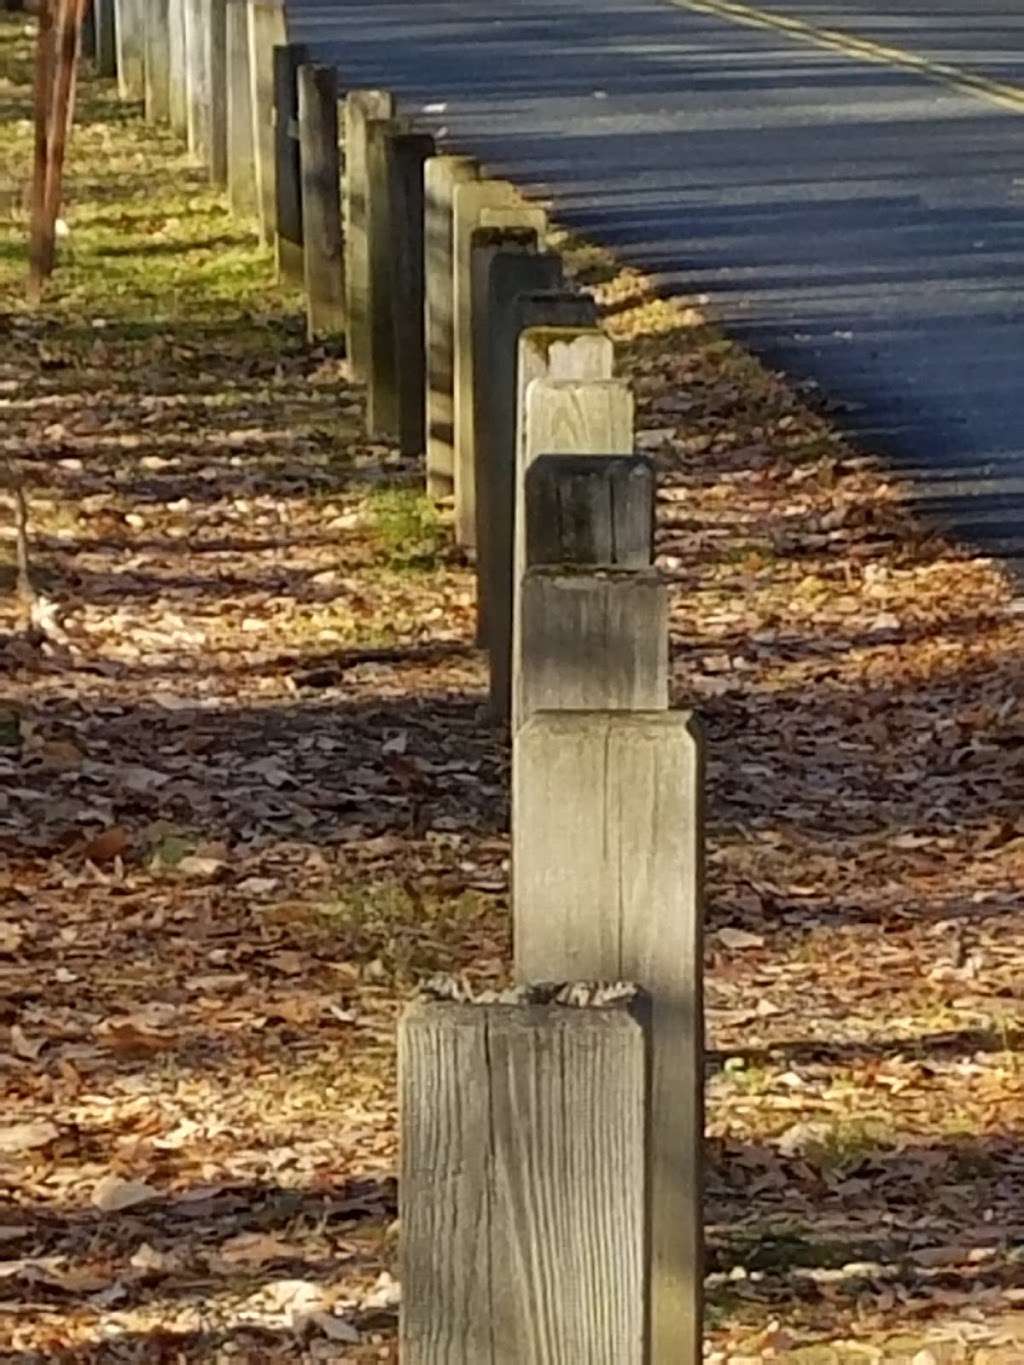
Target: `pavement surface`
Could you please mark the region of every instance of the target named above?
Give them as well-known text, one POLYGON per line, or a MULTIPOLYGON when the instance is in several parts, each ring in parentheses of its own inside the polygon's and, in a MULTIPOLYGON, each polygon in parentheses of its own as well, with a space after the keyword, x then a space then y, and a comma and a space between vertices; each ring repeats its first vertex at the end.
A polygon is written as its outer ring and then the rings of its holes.
POLYGON ((989 553, 1024 563, 1024 11, 1017 0, 988 0, 977 9, 963 0, 763 0, 755 9, 723 0, 413 0, 288 0, 290 36, 317 44, 338 66, 347 85, 386 85, 457 147, 551 200, 557 216, 658 276, 669 289, 708 296, 712 312, 764 359, 802 381, 812 381, 840 404, 839 421, 862 443, 914 476, 921 510, 989 553))

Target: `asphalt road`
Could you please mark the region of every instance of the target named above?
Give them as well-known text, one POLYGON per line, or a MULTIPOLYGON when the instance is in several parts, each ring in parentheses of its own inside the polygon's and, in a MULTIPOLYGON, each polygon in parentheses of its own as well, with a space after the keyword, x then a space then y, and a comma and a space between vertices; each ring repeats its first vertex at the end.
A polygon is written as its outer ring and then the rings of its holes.
MULTIPOLYGON (((675 289, 709 296, 714 311, 763 358, 843 402, 841 420, 863 443, 914 475, 922 509, 993 554, 1024 560, 1024 115, 923 74, 872 62, 661 0, 288 0, 291 37, 323 44, 349 85, 387 85, 464 150, 553 200, 558 217, 616 248, 675 289)), ((1024 12, 1018 0, 865 0, 761 0, 760 10, 845 32, 1024 88, 1024 12)))

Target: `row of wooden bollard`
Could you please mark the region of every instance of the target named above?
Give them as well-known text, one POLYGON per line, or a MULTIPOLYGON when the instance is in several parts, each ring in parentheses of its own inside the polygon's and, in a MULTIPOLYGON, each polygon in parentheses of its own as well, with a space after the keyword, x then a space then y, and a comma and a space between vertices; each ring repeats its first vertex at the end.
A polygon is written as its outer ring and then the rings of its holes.
MULTIPOLYGON (((287 39, 279 0, 148 0, 141 83, 151 114, 179 126, 227 189, 238 214, 257 218, 283 278, 304 286, 309 336, 343 338, 353 380, 366 383, 368 431, 425 460, 427 493, 453 501, 455 537, 476 562, 479 642, 490 655, 490 717, 512 734, 514 990, 498 999, 470 999, 448 983, 411 1005, 400 1026, 402 1360, 407 1365, 583 1365, 695 1365, 702 1357, 702 973, 703 777, 700 729, 690 715, 669 710, 668 595, 654 568, 655 475, 650 460, 634 453, 634 403, 591 299, 568 284, 560 257, 547 248, 548 218, 509 182, 487 178, 471 156, 438 154, 433 138, 401 115, 388 91, 340 89, 338 73, 287 39), (167 98, 152 69, 165 12, 180 38, 167 46, 167 98), (201 114, 195 105, 216 86, 225 93, 201 114)), ((119 18, 141 6, 143 0, 116 0, 119 18)))

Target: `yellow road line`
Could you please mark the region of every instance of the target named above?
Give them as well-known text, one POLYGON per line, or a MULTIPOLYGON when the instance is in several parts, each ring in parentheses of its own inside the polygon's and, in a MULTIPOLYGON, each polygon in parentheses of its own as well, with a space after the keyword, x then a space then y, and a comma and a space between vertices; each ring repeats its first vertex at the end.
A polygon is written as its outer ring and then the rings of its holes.
POLYGON ((900 48, 892 47, 834 29, 822 28, 799 19, 765 11, 735 0, 670 0, 676 6, 757 28, 778 31, 798 41, 864 61, 909 70, 959 91, 979 96, 993 104, 1016 113, 1024 113, 1024 88, 1013 84, 975 75, 955 65, 931 60, 900 48))

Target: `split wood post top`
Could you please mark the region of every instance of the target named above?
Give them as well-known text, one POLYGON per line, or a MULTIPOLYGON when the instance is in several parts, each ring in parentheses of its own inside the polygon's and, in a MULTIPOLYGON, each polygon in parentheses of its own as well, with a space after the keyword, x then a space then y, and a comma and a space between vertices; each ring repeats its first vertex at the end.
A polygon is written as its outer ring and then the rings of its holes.
POLYGON ((480 178, 479 162, 469 156, 441 155, 428 160, 424 173, 425 204, 424 208, 426 317, 427 411, 427 493, 437 499, 452 496, 454 492, 454 340, 453 197, 455 185, 480 178))
POLYGON ((248 219, 256 218, 258 211, 254 142, 254 122, 252 110, 248 0, 228 0, 226 20, 227 46, 227 162, 229 198, 232 209, 239 216, 248 219))
POLYGON ((367 230, 368 203, 367 160, 368 122, 377 119, 389 119, 394 115, 395 99, 391 93, 381 90, 360 89, 348 91, 345 99, 344 124, 345 169, 344 186, 344 240, 349 372, 353 380, 365 382, 370 358, 369 276, 370 266, 370 248, 367 230))
MULTIPOLYGON (((275 181, 277 234, 277 265, 278 279, 300 284, 304 282, 302 183, 299 125, 298 69, 311 59, 306 44, 291 43, 274 47, 274 114, 276 157, 275 181)), ((337 110, 334 116, 335 141, 337 145, 337 110)))
POLYGON ((346 327, 344 261, 340 201, 340 175, 338 133, 338 80, 333 67, 307 63, 298 68, 298 115, 301 150, 301 203, 303 242, 303 268, 307 313, 307 334, 311 340, 321 336, 344 336, 346 327))
POLYGON ((703 1074, 702 937, 703 899, 703 742, 694 718, 681 713, 557 713, 535 714, 513 739, 513 850, 515 970, 519 981, 570 978, 637 981, 652 998, 651 1180, 652 1246, 650 1362, 654 1365, 698 1365, 701 1359, 703 1074))
POLYGON ((250 72, 257 199, 261 238, 264 244, 272 246, 276 243, 276 150, 274 120, 274 90, 273 49, 287 42, 283 0, 249 0, 250 72))
POLYGON ((472 235, 475 229, 485 224, 484 211, 501 211, 501 220, 492 219, 485 225, 510 227, 515 225, 536 230, 539 248, 543 246, 547 220, 544 211, 527 205, 511 181, 479 180, 455 184, 453 195, 453 385, 455 536, 457 544, 470 548, 475 547, 475 446, 473 384, 472 235))
POLYGON ((526 1362, 562 1362, 566 1365, 646 1365, 646 1306, 648 1294, 648 1004, 631 987, 579 987, 559 993, 581 1005, 516 1003, 480 1004, 430 1000, 410 1006, 399 1027, 401 1166, 402 1365, 522 1365, 526 1362))

